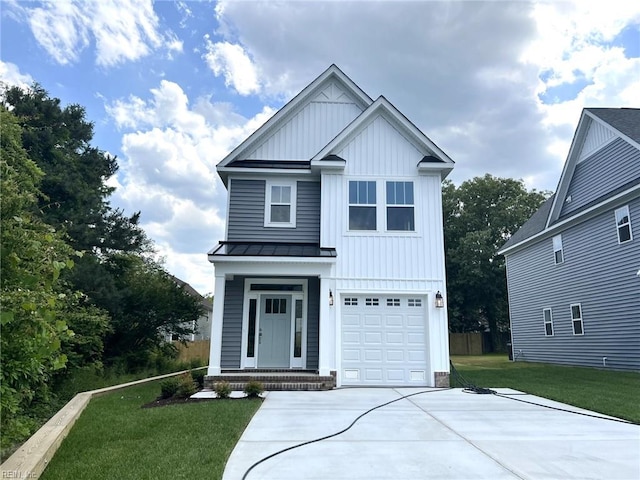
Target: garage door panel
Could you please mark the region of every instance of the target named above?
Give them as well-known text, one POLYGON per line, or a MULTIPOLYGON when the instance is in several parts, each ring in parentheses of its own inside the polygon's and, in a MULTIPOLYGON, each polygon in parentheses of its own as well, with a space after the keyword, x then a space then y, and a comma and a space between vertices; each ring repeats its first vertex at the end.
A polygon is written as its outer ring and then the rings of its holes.
POLYGON ((364 325, 367 327, 380 327, 382 324, 382 317, 379 315, 365 315, 364 318, 364 325))
MULTIPOLYGON (((356 301, 343 304, 342 325, 342 384, 349 385, 424 385, 427 371, 427 354, 425 302, 415 296, 382 295, 370 298, 363 295, 356 301)), ((349 295, 351 301, 357 296, 349 295)))
POLYGON ((404 323, 404 321, 403 316, 399 315, 386 315, 385 318, 385 325, 388 327, 403 327, 404 323))
POLYGON ((404 361, 405 357, 405 352, 402 350, 397 350, 387 349, 386 352, 386 360, 389 362, 400 362, 404 361))
POLYGON ((356 331, 345 331, 342 336, 343 340, 343 344, 348 345, 360 345, 361 343, 361 336, 360 332, 356 331))
POLYGON ((383 357, 383 353, 381 349, 366 349, 364 352, 364 357, 365 361, 371 361, 378 362, 382 361, 383 357))
POLYGON ((382 333, 380 332, 369 332, 365 331, 364 334, 364 345, 378 344, 382 344, 382 333))

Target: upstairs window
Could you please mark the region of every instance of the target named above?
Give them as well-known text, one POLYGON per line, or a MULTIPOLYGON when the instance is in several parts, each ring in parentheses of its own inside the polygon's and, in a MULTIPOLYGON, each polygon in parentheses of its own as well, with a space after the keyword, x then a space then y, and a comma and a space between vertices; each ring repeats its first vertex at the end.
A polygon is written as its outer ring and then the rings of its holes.
POLYGON ((359 230, 374 231, 377 229, 376 218, 376 181, 349 181, 349 230, 359 230))
POLYGON ((415 231, 414 208, 414 195, 413 182, 404 182, 386 181, 387 227, 387 231, 415 231))
POLYGON ((555 264, 561 264, 564 262, 563 247, 561 234, 553 237, 553 244, 555 264))
POLYGON ((628 206, 624 206, 615 210, 615 216, 617 228, 618 240, 620 244, 633 240, 630 218, 629 210, 628 206))
POLYGON ((276 227, 295 228, 296 197, 296 186, 295 182, 278 182, 266 181, 266 187, 265 210, 265 227, 276 227))
POLYGON ((543 315, 545 331, 545 336, 553 336, 553 324, 552 311, 550 308, 546 308, 544 309, 543 310, 543 315))
POLYGON ((570 306, 571 310, 571 315, 573 326, 573 335, 584 335, 583 324, 582 313, 581 308, 581 304, 573 304, 570 306))

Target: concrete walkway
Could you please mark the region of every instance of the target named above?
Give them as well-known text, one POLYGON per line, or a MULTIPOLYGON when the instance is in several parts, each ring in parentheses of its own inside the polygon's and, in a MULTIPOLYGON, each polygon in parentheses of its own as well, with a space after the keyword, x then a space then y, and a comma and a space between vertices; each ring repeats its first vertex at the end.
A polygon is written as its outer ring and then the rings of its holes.
MULTIPOLYGON (((247 479, 293 480, 460 479, 579 479, 636 480, 640 478, 640 426, 599 419, 527 404, 497 396, 464 393, 461 389, 441 390, 430 389, 431 392, 410 397, 373 411, 359 420, 351 429, 339 436, 283 453, 257 466, 248 474, 247 479)), ((271 392, 248 426, 228 461, 223 480, 240 480, 251 465, 262 458, 279 450, 342 430, 363 412, 375 406, 425 389, 392 389, 353 388, 319 392, 271 392)), ((507 389, 497 389, 514 398, 575 411, 598 415, 566 405, 507 389)))

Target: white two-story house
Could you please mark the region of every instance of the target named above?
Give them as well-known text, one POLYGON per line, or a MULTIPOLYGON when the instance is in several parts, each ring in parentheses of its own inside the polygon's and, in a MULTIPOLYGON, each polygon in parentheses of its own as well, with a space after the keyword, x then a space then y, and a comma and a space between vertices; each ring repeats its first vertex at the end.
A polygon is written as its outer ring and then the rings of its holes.
POLYGON ((207 254, 215 269, 215 302, 212 326, 209 377, 232 372, 305 372, 333 378, 336 386, 448 386, 449 364, 441 183, 453 168, 453 161, 384 97, 373 100, 333 64, 220 162, 216 168, 228 192, 226 237, 207 254))

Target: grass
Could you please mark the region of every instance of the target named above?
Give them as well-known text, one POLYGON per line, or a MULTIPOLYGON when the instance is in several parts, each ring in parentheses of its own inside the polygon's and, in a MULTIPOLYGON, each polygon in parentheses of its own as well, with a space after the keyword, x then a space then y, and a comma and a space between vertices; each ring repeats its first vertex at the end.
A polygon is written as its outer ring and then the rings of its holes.
MULTIPOLYGON (((510 362, 506 355, 491 355, 478 356, 452 356, 452 362, 459 373, 469 382, 477 386, 493 388, 507 387, 601 413, 617 417, 640 424, 640 372, 626 372, 528 362, 510 362)), ((461 386, 452 375, 452 386, 457 387, 461 386)))
POLYGON ((93 399, 78 420, 45 471, 41 478, 45 480, 60 479, 148 479, 167 478, 178 479, 209 478, 221 478, 227 459, 249 421, 260 405, 260 399, 223 400, 141 409, 142 405, 154 400, 160 393, 159 381, 129 388, 93 399))

